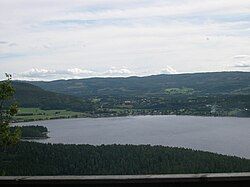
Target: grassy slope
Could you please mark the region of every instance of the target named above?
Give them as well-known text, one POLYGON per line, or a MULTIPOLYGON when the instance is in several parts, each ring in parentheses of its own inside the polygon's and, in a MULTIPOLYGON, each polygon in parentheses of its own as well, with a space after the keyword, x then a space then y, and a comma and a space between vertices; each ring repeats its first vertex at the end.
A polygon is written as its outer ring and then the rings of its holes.
POLYGON ((37 108, 20 108, 17 115, 14 117, 14 121, 28 121, 47 120, 51 119, 68 118, 72 118, 81 117, 85 117, 85 114, 81 112, 77 112, 65 110, 44 110, 37 108))

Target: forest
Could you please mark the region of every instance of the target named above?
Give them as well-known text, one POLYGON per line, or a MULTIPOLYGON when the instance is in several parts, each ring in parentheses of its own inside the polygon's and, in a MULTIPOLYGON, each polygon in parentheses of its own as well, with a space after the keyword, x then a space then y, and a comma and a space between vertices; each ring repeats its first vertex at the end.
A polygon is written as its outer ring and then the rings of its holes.
POLYGON ((201 73, 179 74, 163 74, 140 77, 95 78, 62 80, 58 80, 47 82, 39 81, 27 82, 45 90, 75 96, 80 98, 109 96, 120 97, 128 96, 129 97, 140 96, 144 97, 159 96, 164 96, 169 89, 173 89, 186 90, 181 93, 185 94, 187 90, 193 92, 191 93, 199 95, 220 94, 250 94, 250 72, 213 72, 209 73, 201 73))
POLYGON ((102 145, 98 146, 88 145, 75 145, 53 144, 44 144, 32 142, 20 142, 18 145, 10 147, 5 151, 0 147, 0 171, 1 175, 24 175, 100 175, 119 174, 123 175, 130 174, 160 174, 183 173, 238 172, 250 172, 250 160, 236 157, 228 156, 207 152, 181 148, 159 146, 141 145, 102 145))
POLYGON ((11 132, 14 132, 18 127, 21 131, 21 138, 24 139, 33 139, 48 138, 47 133, 48 133, 48 129, 46 127, 42 126, 23 126, 19 127, 15 126, 10 128, 11 132))
POLYGON ((88 111, 93 111, 92 104, 87 101, 88 100, 81 99, 73 96, 57 93, 46 91, 38 87, 25 82, 13 81, 13 86, 15 89, 15 93, 14 97, 10 102, 16 101, 19 103, 20 107, 30 108, 38 108, 46 110, 52 109, 57 110, 62 110, 81 111, 81 112, 88 111))

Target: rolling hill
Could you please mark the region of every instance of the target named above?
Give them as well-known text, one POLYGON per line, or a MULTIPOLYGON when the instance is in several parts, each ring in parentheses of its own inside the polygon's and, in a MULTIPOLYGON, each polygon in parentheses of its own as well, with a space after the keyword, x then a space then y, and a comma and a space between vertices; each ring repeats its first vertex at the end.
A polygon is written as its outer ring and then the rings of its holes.
POLYGON ((188 115, 215 116, 231 116, 246 117, 250 116, 250 72, 216 72, 212 73, 179 74, 175 75, 156 75, 145 77, 111 78, 93 78, 83 79, 61 80, 46 82, 41 81, 33 82, 15 82, 14 85, 17 91, 15 96, 20 103, 22 107, 34 107, 44 109, 61 109, 75 111, 89 111, 89 115, 94 117, 107 116, 140 115, 163 114, 188 115))
POLYGON ((36 86, 40 87, 45 90, 71 95, 79 97, 108 96, 153 96, 164 95, 166 94, 166 90, 179 88, 178 89, 192 90, 193 93, 201 95, 212 94, 250 94, 250 72, 215 72, 211 73, 180 74, 173 75, 169 75, 163 74, 144 77, 113 78, 95 78, 81 79, 63 80, 59 80, 48 82, 39 81, 37 82, 29 82, 36 86))
POLYGON ((31 107, 45 109, 59 109, 77 111, 87 111, 92 109, 92 105, 86 101, 75 97, 53 92, 43 90, 43 89, 33 85, 26 83, 14 81, 12 84, 16 91, 14 96, 14 100, 15 100, 19 103, 20 107, 31 107))

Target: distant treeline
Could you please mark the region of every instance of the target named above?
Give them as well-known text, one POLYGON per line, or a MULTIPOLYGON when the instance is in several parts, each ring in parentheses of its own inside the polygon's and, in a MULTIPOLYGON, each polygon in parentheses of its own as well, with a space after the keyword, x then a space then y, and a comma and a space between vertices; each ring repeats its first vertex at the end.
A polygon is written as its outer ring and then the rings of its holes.
POLYGON ((48 129, 46 127, 42 126, 24 126, 20 127, 14 126, 16 127, 11 127, 11 131, 13 131, 14 132, 16 128, 20 128, 21 132, 21 138, 24 139, 33 139, 44 138, 48 138, 47 133, 48 133, 48 129))
POLYGON ((250 160, 216 154, 212 153, 181 148, 174 148, 161 146, 139 145, 103 145, 99 146, 85 145, 42 144, 31 142, 20 142, 17 146, 9 148, 5 151, 0 149, 0 173, 3 175, 84 175, 119 174, 123 175, 128 174, 158 174, 181 173, 198 173, 221 172, 250 172, 250 160))

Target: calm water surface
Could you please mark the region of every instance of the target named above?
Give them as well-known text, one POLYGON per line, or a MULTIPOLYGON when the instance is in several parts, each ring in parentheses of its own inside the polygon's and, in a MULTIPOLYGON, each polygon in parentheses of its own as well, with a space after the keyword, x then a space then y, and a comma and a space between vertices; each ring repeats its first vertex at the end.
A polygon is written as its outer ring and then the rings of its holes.
POLYGON ((104 144, 142 144, 161 145, 183 147, 220 153, 224 154, 233 155, 250 158, 250 118, 218 117, 205 117, 183 116, 136 116, 134 117, 97 118, 66 119, 23 123, 20 124, 24 125, 41 125, 45 126, 50 130, 49 139, 39 140, 39 142, 48 143, 82 144, 91 144, 95 145, 104 144))

